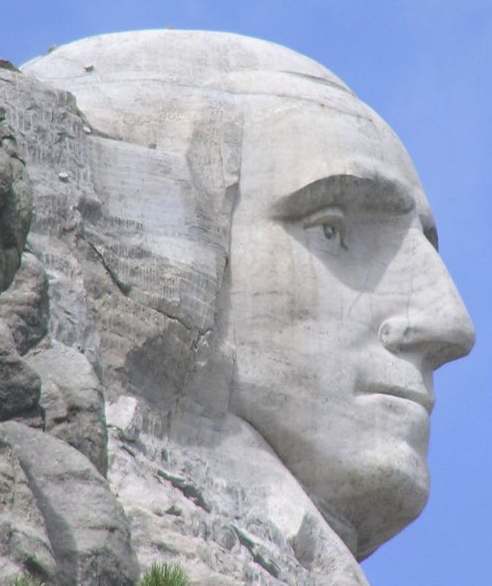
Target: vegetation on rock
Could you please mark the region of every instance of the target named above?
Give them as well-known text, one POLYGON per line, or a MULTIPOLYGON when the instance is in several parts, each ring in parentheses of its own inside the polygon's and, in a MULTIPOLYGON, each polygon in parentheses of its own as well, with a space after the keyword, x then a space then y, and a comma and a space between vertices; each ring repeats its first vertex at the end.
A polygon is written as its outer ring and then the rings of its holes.
POLYGON ((160 564, 154 563, 141 579, 137 586, 189 586, 190 584, 189 580, 185 573, 178 564, 169 563, 160 564))

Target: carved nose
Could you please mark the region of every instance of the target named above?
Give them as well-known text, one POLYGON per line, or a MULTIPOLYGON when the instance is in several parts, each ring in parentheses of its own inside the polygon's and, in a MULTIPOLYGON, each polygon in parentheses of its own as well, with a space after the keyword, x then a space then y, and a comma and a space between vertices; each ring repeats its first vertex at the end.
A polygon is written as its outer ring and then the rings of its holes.
POLYGON ((434 370, 447 362, 455 360, 468 354, 474 345, 475 333, 471 319, 450 277, 439 256, 433 251, 435 260, 432 271, 427 271, 416 292, 409 295, 408 303, 403 312, 386 319, 379 328, 379 338, 386 349, 395 354, 421 354, 434 370))

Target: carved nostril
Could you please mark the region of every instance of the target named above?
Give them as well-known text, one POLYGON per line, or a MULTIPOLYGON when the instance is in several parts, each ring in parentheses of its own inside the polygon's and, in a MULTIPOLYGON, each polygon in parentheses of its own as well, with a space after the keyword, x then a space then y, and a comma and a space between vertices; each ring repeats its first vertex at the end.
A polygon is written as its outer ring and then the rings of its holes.
POLYGON ((386 349, 394 353, 401 353, 403 346, 404 346, 411 342, 412 333, 412 329, 408 324, 408 322, 403 322, 394 318, 393 320, 388 320, 382 323, 379 329, 378 336, 381 342, 386 349))
POLYGON ((438 341, 429 328, 420 327, 417 323, 411 325, 407 318, 399 317, 393 317, 384 321, 379 328, 378 335, 381 342, 386 349, 395 354, 406 352, 420 352, 424 354, 430 352, 430 348, 434 343, 438 341))
POLYGON ((390 343, 391 328, 389 324, 385 322, 381 325, 379 329, 378 336, 380 340, 385 347, 389 347, 388 346, 390 343))

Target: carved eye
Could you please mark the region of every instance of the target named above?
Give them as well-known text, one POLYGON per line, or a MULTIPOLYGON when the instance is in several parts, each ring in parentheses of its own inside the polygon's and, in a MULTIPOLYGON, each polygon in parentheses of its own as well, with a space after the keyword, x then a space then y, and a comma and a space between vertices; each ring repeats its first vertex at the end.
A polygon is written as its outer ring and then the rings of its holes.
POLYGON ((336 245, 346 250, 348 249, 345 239, 345 235, 344 224, 337 221, 338 222, 326 223, 322 224, 323 234, 326 240, 330 241, 334 245, 336 245))
POLYGON ((323 232, 325 237, 329 240, 333 240, 338 237, 340 236, 338 228, 332 224, 323 224, 323 232))
POLYGON ((320 236, 319 237, 326 243, 323 247, 325 251, 331 254, 337 254, 342 248, 347 249, 345 241, 345 219, 343 211, 336 207, 329 207, 321 210, 304 219, 304 229, 314 229, 320 236))

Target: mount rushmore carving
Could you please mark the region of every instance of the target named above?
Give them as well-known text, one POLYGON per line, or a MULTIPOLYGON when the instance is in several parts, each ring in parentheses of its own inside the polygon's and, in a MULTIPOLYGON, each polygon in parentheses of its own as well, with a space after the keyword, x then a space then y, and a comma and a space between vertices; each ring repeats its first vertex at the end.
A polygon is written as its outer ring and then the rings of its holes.
POLYGON ((409 156, 391 129, 338 78, 318 63, 278 45, 230 34, 184 31, 144 31, 98 36, 66 45, 26 64, 21 72, 0 68, 1 143, 0 158, 0 417, 0 574, 3 581, 25 570, 54 585, 131 585, 153 561, 179 560, 196 585, 367 585, 358 563, 418 516, 428 497, 427 451, 429 419, 433 404, 432 372, 442 364, 468 354, 473 344, 473 326, 437 251, 437 235, 430 208, 409 156))

